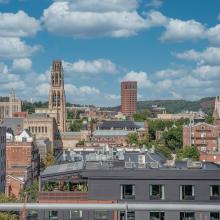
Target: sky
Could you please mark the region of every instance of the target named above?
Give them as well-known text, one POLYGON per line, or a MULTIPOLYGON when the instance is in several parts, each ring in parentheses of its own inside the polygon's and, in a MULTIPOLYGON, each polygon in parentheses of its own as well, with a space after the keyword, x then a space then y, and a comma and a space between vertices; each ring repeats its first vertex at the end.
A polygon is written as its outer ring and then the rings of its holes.
POLYGON ((99 106, 114 106, 120 104, 120 81, 125 80, 136 80, 138 84, 138 100, 171 99, 179 99, 196 100, 204 97, 220 95, 220 0, 215 0, 0 0, 0 96, 8 95, 12 87, 16 92, 17 96, 23 100, 32 101, 46 101, 48 97, 51 64, 54 59, 59 59, 63 61, 65 89, 68 102, 79 104, 93 104, 99 106))

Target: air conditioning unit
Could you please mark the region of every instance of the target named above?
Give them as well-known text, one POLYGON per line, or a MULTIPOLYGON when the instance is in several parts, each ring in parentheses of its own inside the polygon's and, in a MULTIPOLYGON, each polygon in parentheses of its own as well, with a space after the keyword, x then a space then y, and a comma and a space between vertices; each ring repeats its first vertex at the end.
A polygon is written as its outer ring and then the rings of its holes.
POLYGON ((138 163, 138 168, 142 168, 140 169, 146 168, 146 164, 140 163, 138 163))
POLYGON ((175 167, 175 160, 167 160, 164 164, 165 167, 171 167, 169 168, 175 167))
POLYGON ((138 164, 145 164, 145 155, 144 154, 140 154, 139 156, 138 154, 138 164))
POLYGON ((187 161, 187 168, 196 169, 201 169, 202 167, 202 162, 200 161, 187 161))
POLYGON ((150 162, 150 167, 153 168, 159 168, 159 163, 157 162, 150 162))
POLYGON ((133 162, 129 161, 126 161, 125 164, 125 168, 129 168, 129 169, 133 168, 133 162))

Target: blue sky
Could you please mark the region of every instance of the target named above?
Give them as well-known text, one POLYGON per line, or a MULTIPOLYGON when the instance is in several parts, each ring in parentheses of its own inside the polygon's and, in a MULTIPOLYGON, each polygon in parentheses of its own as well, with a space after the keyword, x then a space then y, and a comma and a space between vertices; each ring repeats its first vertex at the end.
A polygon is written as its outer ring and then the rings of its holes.
POLYGON ((6 95, 12 87, 20 98, 28 100, 47 100, 49 85, 51 63, 53 59, 63 59, 65 79, 65 88, 68 101, 72 103, 91 104, 102 106, 111 106, 120 104, 120 80, 138 80, 138 100, 167 99, 182 99, 195 100, 203 97, 220 95, 220 0, 106 0, 0 0, 0 95, 6 95))

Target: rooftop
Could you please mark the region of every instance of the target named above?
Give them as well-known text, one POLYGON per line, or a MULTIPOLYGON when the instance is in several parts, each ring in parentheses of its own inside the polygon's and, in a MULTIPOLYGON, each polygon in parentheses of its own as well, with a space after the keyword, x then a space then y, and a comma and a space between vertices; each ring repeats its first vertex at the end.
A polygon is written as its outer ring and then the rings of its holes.
POLYGON ((117 121, 103 121, 101 125, 100 124, 99 129, 105 130, 114 129, 125 129, 132 130, 142 128, 144 128, 144 122, 136 122, 128 120, 126 121, 118 120, 120 121, 115 120, 117 121))
POLYGON ((68 175, 72 173, 85 173, 91 177, 95 175, 94 172, 98 173, 103 176, 116 175, 132 175, 134 179, 136 175, 140 177, 142 172, 144 173, 141 175, 156 175, 159 179, 163 176, 166 177, 166 173, 171 176, 174 176, 178 178, 182 178, 180 171, 185 175, 189 175, 192 179, 195 174, 195 178, 199 178, 199 175, 204 172, 209 171, 220 171, 220 167, 218 164, 207 162, 201 162, 183 161, 181 162, 167 161, 166 158, 159 154, 149 151, 145 150, 141 150, 138 152, 130 151, 118 151, 113 148, 105 149, 103 148, 93 152, 85 151, 78 152, 65 150, 63 153, 58 156, 57 161, 59 164, 49 167, 42 173, 41 177, 46 178, 59 176, 68 175), (135 174, 131 174, 131 172, 135 172, 135 174), (117 172, 114 174, 111 172, 117 172))

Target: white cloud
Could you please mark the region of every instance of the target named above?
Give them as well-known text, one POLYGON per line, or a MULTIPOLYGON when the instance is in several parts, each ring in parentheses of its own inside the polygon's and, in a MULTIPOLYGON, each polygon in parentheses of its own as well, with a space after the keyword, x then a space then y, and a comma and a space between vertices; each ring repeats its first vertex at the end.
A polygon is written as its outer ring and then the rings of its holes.
POLYGON ((25 87, 25 82, 22 80, 21 79, 19 75, 15 74, 13 74, 9 73, 9 69, 5 64, 1 63, 0 64, 0 91, 3 93, 8 93, 8 91, 12 89, 12 88, 16 90, 23 90, 25 87))
POLYGON ((16 14, 12 13, 0 13, 0 36, 3 37, 19 37, 32 36, 36 34, 40 29, 40 22, 36 19, 32 17, 29 17, 26 13, 22 11, 18 11, 16 14))
POLYGON ((171 41, 169 40, 180 41, 194 39, 199 39, 204 38, 205 32, 205 27, 200 23, 194 20, 183 21, 178 19, 170 19, 167 25, 165 26, 166 30, 162 35, 160 39, 163 41, 171 41))
POLYGON ((138 6, 138 1, 136 0, 101 0, 103 1, 97 0, 56 0, 54 1, 65 2, 69 1, 70 3, 70 7, 72 10, 79 11, 88 11, 97 12, 116 11, 130 11, 135 10, 138 6))
POLYGON ((152 86, 152 84, 150 80, 149 81, 148 76, 146 72, 138 72, 132 71, 128 73, 119 81, 137 81, 138 87, 141 88, 146 88, 152 86))
POLYGON ((204 66, 200 66, 194 69, 193 72, 196 76, 201 78, 204 79, 210 79, 208 80, 215 78, 219 78, 220 76, 220 66, 216 66, 202 65, 204 66))
POLYGON ((68 75, 79 74, 86 76, 93 75, 108 73, 116 73, 118 72, 118 68, 116 64, 115 64, 109 60, 105 59, 98 59, 90 61, 80 60, 73 63, 71 63, 63 61, 63 66, 64 70, 68 75))
POLYGON ((209 28, 206 33, 208 39, 211 43, 215 44, 220 45, 220 24, 219 24, 214 27, 209 28))
POLYGON ((16 72, 26 72, 31 71, 32 67, 32 61, 28 58, 21 58, 19 59, 14 59, 13 62, 12 66, 12 70, 16 72))
POLYGON ((158 8, 162 6, 163 4, 163 0, 149 0, 149 2, 145 5, 148 7, 158 8))
POLYGON ((19 58, 28 57, 32 55, 34 53, 40 50, 42 48, 38 45, 30 46, 25 43, 25 42, 20 40, 19 38, 5 37, 0 37, 0 57, 7 58, 19 58))
POLYGON ((49 92, 50 84, 48 83, 41 83, 43 84, 39 84, 36 86, 37 94, 35 95, 40 96, 48 96, 49 92))
POLYGON ((79 90, 80 94, 87 95, 96 94, 100 94, 100 92, 97 88, 88 86, 83 86, 79 88, 79 90))
POLYGON ((169 18, 168 18, 161 13, 157 11, 153 10, 154 11, 150 11, 148 14, 147 12, 147 17, 146 22, 147 26, 146 27, 148 28, 160 26, 166 26, 168 24, 169 20, 169 18))
POLYGON ((156 72, 155 76, 156 74, 157 78, 161 79, 164 78, 173 78, 171 79, 179 77, 185 74, 185 70, 179 69, 163 69, 165 70, 161 70, 157 72, 156 72))
POLYGON ((178 53, 174 54, 177 58, 185 60, 194 61, 198 62, 198 64, 220 64, 220 48, 216 47, 209 47, 204 50, 200 52, 201 51, 192 50, 194 49, 190 50, 180 53, 178 53))
POLYGON ((77 3, 72 5, 71 2, 63 1, 65 2, 55 2, 48 8, 44 10, 42 21, 44 22, 49 32, 51 32, 76 38, 108 37, 126 37, 134 35, 140 30, 144 29, 146 27, 146 23, 145 19, 138 14, 133 5, 136 1, 127 1, 132 3, 128 8, 129 3, 122 4, 126 0, 121 0, 109 1, 105 0, 102 4, 102 10, 96 5, 100 4, 93 5, 96 6, 91 8, 91 5, 85 1, 77 1, 77 3), (86 4, 84 11, 78 9, 83 6, 83 3, 85 6, 86 4), (98 7, 98 10, 94 11, 93 8, 98 7))
POLYGON ((115 101, 120 100, 120 95, 112 94, 105 94, 104 96, 106 99, 115 101))

